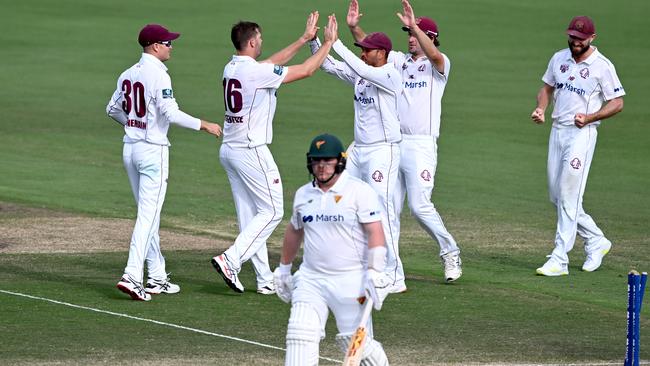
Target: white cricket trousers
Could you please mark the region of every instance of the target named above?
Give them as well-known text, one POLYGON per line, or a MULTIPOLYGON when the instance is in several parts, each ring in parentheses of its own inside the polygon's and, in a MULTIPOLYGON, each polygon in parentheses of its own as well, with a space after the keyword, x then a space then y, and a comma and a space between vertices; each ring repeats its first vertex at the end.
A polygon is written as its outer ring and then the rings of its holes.
POLYGON ((257 286, 261 288, 273 282, 273 274, 270 269, 266 242, 283 218, 283 189, 279 171, 271 153, 266 144, 253 148, 233 148, 226 144, 222 144, 220 151, 220 161, 226 172, 229 179, 236 209, 240 232, 232 246, 225 252, 237 272, 241 271, 241 265, 250 259, 256 272, 257 286))
POLYGON ((398 176, 400 160, 400 149, 398 143, 378 143, 370 145, 361 145, 355 144, 348 153, 346 169, 351 175, 360 179, 369 184, 378 194, 382 208, 382 224, 386 240, 387 254, 387 262, 385 271, 391 279, 393 284, 404 281, 405 277, 402 263, 399 254, 399 216, 396 212, 394 204, 395 200, 394 196, 398 181, 398 176))
POLYGON ((582 204, 589 171, 595 149, 597 138, 597 125, 587 125, 581 129, 574 126, 553 126, 550 134, 548 160, 548 183, 550 200, 556 206, 558 218, 555 242, 555 247, 551 256, 561 263, 569 263, 568 252, 572 250, 577 232, 585 241, 585 245, 596 243, 604 237, 603 233, 591 217, 584 210, 582 204))
MULTIPOLYGON (((395 199, 396 214, 399 219, 403 206, 405 196, 408 196, 408 205, 412 214, 427 233, 438 242, 440 249, 439 255, 442 256, 451 253, 459 253, 460 251, 455 240, 446 228, 442 219, 431 200, 432 192, 434 187, 435 175, 437 164, 437 138, 427 135, 402 135, 402 141, 400 145, 401 156, 399 174, 399 183, 396 188, 395 199)), ((398 226, 401 221, 397 220, 398 226)))
POLYGON ((132 236, 127 264, 124 272, 142 284, 143 279, 144 265, 145 259, 148 269, 148 277, 156 279, 164 279, 168 277, 165 268, 165 260, 161 252, 159 235, 160 215, 166 193, 169 170, 169 146, 157 145, 141 141, 133 143, 125 143, 123 149, 123 161, 137 206, 137 217, 132 236))

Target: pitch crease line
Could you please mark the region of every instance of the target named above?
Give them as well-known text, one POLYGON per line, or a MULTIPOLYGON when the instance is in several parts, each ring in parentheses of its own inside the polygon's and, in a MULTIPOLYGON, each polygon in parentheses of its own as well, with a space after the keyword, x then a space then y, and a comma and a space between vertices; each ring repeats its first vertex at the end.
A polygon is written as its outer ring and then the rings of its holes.
MULTIPOLYGON (((160 321, 156 320, 138 317, 120 313, 83 306, 51 299, 25 294, 8 291, 0 289, 1 293, 43 301, 79 309, 86 310, 130 319, 142 321, 179 329, 190 331, 198 333, 227 339, 281 351, 286 351, 286 349, 270 345, 244 339, 220 334, 208 331, 160 321)), ((320 356, 318 358, 337 363, 342 363, 342 361, 320 356)))

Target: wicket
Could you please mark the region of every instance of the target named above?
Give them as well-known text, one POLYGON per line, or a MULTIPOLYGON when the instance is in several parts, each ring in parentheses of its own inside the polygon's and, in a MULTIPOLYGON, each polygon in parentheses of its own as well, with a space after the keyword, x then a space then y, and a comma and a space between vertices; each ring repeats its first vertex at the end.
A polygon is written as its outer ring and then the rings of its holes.
POLYGON ((647 277, 646 271, 641 274, 633 270, 628 273, 628 296, 627 319, 627 345, 624 366, 639 366, 639 349, 640 315, 647 277))

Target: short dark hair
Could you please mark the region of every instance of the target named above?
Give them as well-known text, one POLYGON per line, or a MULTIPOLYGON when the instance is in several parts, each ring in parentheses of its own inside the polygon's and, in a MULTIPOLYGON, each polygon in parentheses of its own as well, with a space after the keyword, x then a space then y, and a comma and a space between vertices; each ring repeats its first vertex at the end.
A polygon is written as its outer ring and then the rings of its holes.
POLYGON ((234 46, 236 50, 241 51, 244 47, 246 43, 258 33, 256 32, 261 32, 261 27, 257 23, 245 21, 239 21, 237 24, 233 25, 231 32, 231 39, 234 46))

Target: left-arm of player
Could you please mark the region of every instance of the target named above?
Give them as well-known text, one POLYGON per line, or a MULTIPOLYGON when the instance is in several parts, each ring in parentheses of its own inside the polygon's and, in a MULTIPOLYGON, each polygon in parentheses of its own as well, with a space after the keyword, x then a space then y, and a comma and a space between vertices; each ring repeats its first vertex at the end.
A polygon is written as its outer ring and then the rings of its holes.
POLYGON ((311 12, 307 18, 306 29, 302 36, 297 40, 288 46, 272 55, 267 59, 260 62, 269 63, 279 65, 284 65, 290 61, 305 43, 315 38, 319 28, 317 24, 319 17, 318 11, 311 12))
POLYGON ((398 77, 391 78, 385 69, 378 67, 369 66, 351 51, 339 40, 337 40, 332 47, 335 51, 354 72, 362 78, 371 82, 384 90, 391 92, 398 93, 402 87, 400 78, 398 77))
POLYGON ((421 48, 424 53, 434 66, 439 73, 445 75, 445 61, 443 55, 428 36, 417 26, 416 19, 412 8, 408 0, 402 0, 403 12, 404 14, 397 13, 397 15, 404 25, 409 28, 412 35, 416 37, 421 48))
POLYGON ((386 256, 387 250, 385 244, 385 238, 381 221, 377 221, 369 223, 363 223, 362 226, 368 238, 368 258, 367 262, 368 266, 366 277, 366 291, 373 301, 373 305, 376 310, 380 310, 387 295, 390 284, 384 273, 386 262, 386 256))
POLYGON ((118 87, 113 94, 106 107, 106 111, 107 115, 117 122, 123 126, 127 124, 128 117, 122 108, 123 96, 121 90, 119 86, 119 79, 118 82, 118 87))
POLYGON ((575 115, 574 120, 575 125, 579 128, 583 127, 590 123, 603 120, 612 116, 622 111, 624 103, 623 101, 623 97, 618 97, 608 101, 601 109, 594 113, 590 114, 585 114, 579 113, 575 115))

